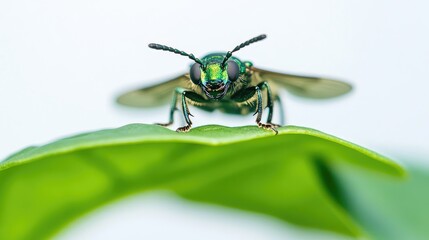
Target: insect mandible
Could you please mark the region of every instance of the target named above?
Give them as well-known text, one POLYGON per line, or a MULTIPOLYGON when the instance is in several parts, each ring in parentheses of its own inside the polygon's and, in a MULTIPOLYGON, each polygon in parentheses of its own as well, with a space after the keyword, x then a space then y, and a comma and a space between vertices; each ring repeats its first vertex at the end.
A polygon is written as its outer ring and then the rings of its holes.
POLYGON ((149 48, 166 51, 188 57, 195 62, 190 68, 189 72, 176 77, 163 83, 127 92, 120 96, 117 100, 120 104, 137 107, 153 107, 162 105, 172 98, 168 122, 160 125, 167 126, 173 124, 175 111, 179 102, 186 125, 177 129, 180 133, 189 131, 192 125, 191 116, 188 105, 192 105, 207 111, 219 110, 225 113, 245 115, 254 112, 257 125, 262 128, 271 130, 278 134, 277 127, 281 125, 272 123, 274 103, 279 103, 281 114, 281 124, 284 124, 284 115, 278 91, 279 87, 283 87, 293 94, 302 97, 322 99, 339 96, 348 92, 353 88, 347 83, 336 80, 318 77, 301 76, 270 71, 254 67, 251 61, 242 61, 231 54, 251 44, 265 39, 267 35, 263 34, 237 45, 232 51, 209 54, 200 59, 181 50, 160 44, 150 43, 149 48), (261 122, 264 108, 268 109, 266 123, 261 122))

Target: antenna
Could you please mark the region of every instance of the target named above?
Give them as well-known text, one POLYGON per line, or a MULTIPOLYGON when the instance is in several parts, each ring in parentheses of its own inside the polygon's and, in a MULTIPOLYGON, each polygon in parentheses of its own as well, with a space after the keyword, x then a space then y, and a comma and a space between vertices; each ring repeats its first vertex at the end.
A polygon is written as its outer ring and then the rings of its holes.
POLYGON ((183 51, 167 46, 159 44, 154 43, 150 43, 148 46, 153 49, 166 51, 173 52, 173 53, 188 57, 197 63, 199 63, 204 69, 204 66, 201 60, 197 58, 192 54, 189 54, 183 51))
POLYGON ((221 65, 223 69, 225 66, 225 64, 228 59, 233 55, 231 54, 239 50, 244 47, 256 42, 257 42, 266 38, 267 36, 264 34, 262 34, 258 36, 248 40, 249 41, 244 42, 237 46, 231 51, 228 51, 224 58, 224 59, 221 65))

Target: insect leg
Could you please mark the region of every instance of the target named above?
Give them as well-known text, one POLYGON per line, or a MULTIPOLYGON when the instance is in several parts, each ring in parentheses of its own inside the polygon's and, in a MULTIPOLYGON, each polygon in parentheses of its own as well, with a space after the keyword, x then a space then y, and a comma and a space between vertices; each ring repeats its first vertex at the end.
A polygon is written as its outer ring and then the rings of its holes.
POLYGON ((206 102, 207 104, 207 100, 205 99, 200 95, 192 91, 188 91, 183 89, 179 89, 181 94, 181 99, 182 111, 187 125, 179 128, 175 131, 182 132, 188 132, 191 127, 192 123, 189 117, 189 116, 193 116, 189 111, 187 99, 192 101, 191 104, 198 104, 202 107, 206 102))
POLYGON ((272 93, 269 84, 267 82, 263 82, 257 85, 261 89, 266 89, 267 93, 267 104, 268 112, 267 123, 271 123, 273 115, 273 104, 272 93))
POLYGON ((201 96, 194 92, 183 89, 185 88, 176 88, 173 97, 172 104, 170 110, 170 118, 168 123, 164 124, 159 124, 157 125, 168 126, 172 124, 174 120, 174 112, 179 109, 177 109, 177 101, 180 94, 180 98, 182 110, 183 115, 187 125, 179 128, 175 131, 182 132, 188 132, 191 127, 192 123, 189 116, 194 116, 190 113, 189 109, 187 100, 185 99, 189 99, 194 102, 198 102, 199 104, 203 104, 206 100, 201 96))
POLYGON ((256 112, 252 115, 257 115, 256 120, 257 123, 259 124, 261 120, 262 116, 262 110, 263 112, 262 103, 262 95, 261 90, 259 86, 255 86, 255 91, 257 95, 257 101, 256 112))
MULTIPOLYGON (((278 101, 281 108, 281 123, 283 126, 284 122, 284 114, 281 102, 279 97, 277 96, 273 101, 273 95, 271 91, 271 89, 268 83, 269 82, 263 82, 257 85, 262 89, 266 89, 267 93, 267 106, 268 110, 267 123, 272 124, 272 119, 273 117, 274 101, 278 101)), ((280 126, 277 124, 273 124, 273 125, 280 126)))
POLYGON ((180 88, 176 88, 173 95, 172 102, 170 108, 169 118, 169 122, 165 123, 155 123, 158 125, 165 126, 169 126, 173 124, 174 120, 174 112, 179 109, 177 109, 177 103, 178 93, 179 95, 181 90, 180 88))
MULTIPOLYGON (((262 98, 262 92, 260 87, 259 86, 255 86, 255 88, 257 95, 257 109, 255 113, 256 114, 257 114, 256 122, 260 128, 269 129, 275 132, 276 136, 278 133, 277 129, 275 128, 278 126, 267 121, 267 123, 261 123, 262 111, 262 103, 263 105, 262 98)), ((272 117, 272 101, 271 99, 270 101, 270 94, 267 94, 268 101, 269 102, 271 101, 271 110, 269 107, 269 115, 268 117, 270 121, 272 117), (270 116, 271 114, 271 118, 270 116)), ((269 106, 270 104, 268 103, 268 104, 269 106)))
POLYGON ((181 99, 182 111, 187 125, 184 126, 177 129, 176 131, 181 132, 188 132, 191 127, 192 123, 189 117, 190 116, 194 116, 190 113, 186 99, 186 94, 189 92, 182 89, 179 89, 180 92, 181 90, 181 99))
POLYGON ((256 115, 256 122, 258 126, 265 129, 269 129, 273 131, 277 134, 278 132, 275 125, 269 122, 265 124, 261 122, 263 108, 262 93, 261 88, 258 84, 258 86, 255 86, 247 88, 238 92, 232 96, 232 100, 239 102, 254 101, 252 100, 254 97, 256 92, 256 112, 253 114, 256 115))

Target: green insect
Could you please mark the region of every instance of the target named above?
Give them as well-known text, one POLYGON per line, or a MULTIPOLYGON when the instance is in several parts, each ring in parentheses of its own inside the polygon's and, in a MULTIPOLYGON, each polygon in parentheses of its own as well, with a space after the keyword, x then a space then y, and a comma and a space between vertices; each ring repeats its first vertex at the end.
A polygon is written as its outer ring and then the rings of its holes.
MULTIPOLYGON (((163 105, 172 98, 169 118, 169 122, 161 125, 166 126, 173 124, 175 111, 179 100, 186 125, 176 130, 180 132, 188 132, 192 124, 190 117, 189 104, 210 112, 216 109, 229 114, 238 114, 243 115, 255 112, 257 125, 262 128, 272 130, 277 134, 277 124, 272 123, 274 102, 278 102, 281 106, 281 101, 278 92, 279 87, 284 87, 293 94, 303 97, 320 99, 335 97, 349 92, 352 88, 349 84, 340 81, 316 77, 301 76, 279 73, 265 70, 254 67, 250 61, 243 61, 231 55, 249 44, 257 42, 267 37, 263 34, 242 43, 226 53, 213 53, 198 59, 193 55, 168 46, 151 43, 149 47, 158 50, 168 51, 188 57, 196 62, 190 68, 189 72, 176 77, 163 83, 128 92, 117 98, 120 104, 137 107, 151 107, 163 105), (260 122, 264 108, 268 108, 268 115, 265 123, 260 122)), ((280 106, 282 123, 284 118, 283 110, 280 106)))

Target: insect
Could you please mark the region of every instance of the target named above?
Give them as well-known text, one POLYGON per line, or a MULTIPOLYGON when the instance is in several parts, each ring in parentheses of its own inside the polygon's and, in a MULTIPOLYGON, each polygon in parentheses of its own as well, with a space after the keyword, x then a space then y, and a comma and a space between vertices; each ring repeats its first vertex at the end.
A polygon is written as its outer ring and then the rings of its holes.
MULTIPOLYGON (((177 129, 178 132, 185 132, 190 130, 192 123, 190 116, 194 116, 190 113, 189 104, 207 111, 219 110, 229 114, 239 114, 243 115, 255 112, 257 125, 262 128, 272 130, 277 134, 277 124, 272 123, 274 103, 282 104, 278 92, 279 87, 283 87, 293 94, 303 97, 320 99, 334 97, 345 94, 352 89, 351 85, 340 81, 323 78, 293 75, 269 71, 254 67, 251 61, 242 61, 231 54, 251 44, 265 39, 267 35, 263 34, 237 45, 232 51, 209 54, 200 59, 183 51, 168 46, 152 43, 148 46, 153 49, 167 51, 187 57, 194 61, 190 68, 189 73, 185 73, 163 83, 131 91, 123 94, 117 100, 120 104, 137 107, 152 107, 162 105, 172 99, 169 115, 169 122, 158 125, 167 126, 173 124, 175 111, 179 102, 186 125, 177 129), (265 123, 260 122, 264 108, 268 108, 268 115, 265 123)), ((284 119, 284 114, 281 106, 281 119, 284 119)))

